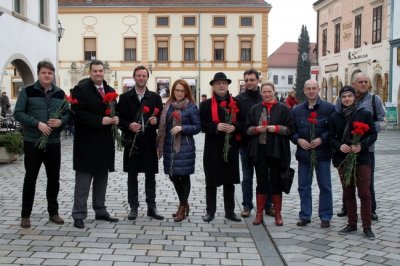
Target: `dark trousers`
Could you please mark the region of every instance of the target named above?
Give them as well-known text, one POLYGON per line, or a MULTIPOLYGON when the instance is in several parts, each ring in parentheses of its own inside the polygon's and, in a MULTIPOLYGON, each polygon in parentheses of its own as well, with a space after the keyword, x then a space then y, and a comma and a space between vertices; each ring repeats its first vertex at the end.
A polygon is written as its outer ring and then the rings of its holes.
POLYGON ((361 206, 361 214, 362 224, 363 228, 371 228, 371 204, 370 187, 371 165, 361 165, 357 166, 356 173, 356 181, 347 186, 343 186, 343 167, 339 168, 339 174, 341 179, 343 190, 344 199, 346 207, 348 218, 348 224, 353 226, 357 226, 357 222, 358 218, 357 213, 356 188, 357 188, 358 196, 360 198, 361 206))
POLYGON ((108 174, 107 172, 99 174, 93 175, 89 173, 85 172, 76 171, 75 178, 74 203, 73 207, 72 214, 73 219, 85 219, 87 216, 87 202, 89 194, 92 181, 93 179, 92 200, 92 206, 97 216, 103 216, 108 214, 105 204, 106 192, 108 181, 108 174))
MULTIPOLYGON (((230 214, 234 212, 235 204, 234 194, 235 192, 235 188, 233 184, 224 184, 223 187, 224 206, 225 212, 226 214, 230 214)), ((214 215, 216 211, 217 189, 217 187, 213 186, 206 186, 206 209, 207 213, 212 214, 214 215)))
MULTIPOLYGON (((130 204, 130 208, 133 210, 137 210, 139 206, 138 191, 138 172, 128 172, 128 179, 127 183, 128 189, 128 203, 130 204)), ((156 188, 155 174, 153 173, 145 173, 145 187, 146 201, 148 208, 148 209, 155 208, 156 206, 155 200, 156 196, 155 192, 156 188)))
POLYGON ((188 203, 188 199, 190 192, 191 188, 190 177, 189 175, 185 175, 183 176, 170 176, 170 180, 173 182, 176 192, 177 192, 180 203, 180 205, 185 205, 188 203))
POLYGON ((264 153, 259 152, 259 156, 258 161, 255 165, 257 183, 256 192, 258 194, 267 194, 270 190, 273 195, 282 195, 282 187, 280 177, 280 160, 276 158, 260 155, 264 153), (267 189, 270 184, 271 186, 271 190, 267 189))
POLYGON ((58 214, 59 205, 57 200, 60 184, 59 185, 60 173, 61 149, 60 143, 50 144, 46 145, 46 150, 42 150, 35 147, 35 143, 24 141, 24 164, 26 172, 23 185, 22 206, 21 217, 25 218, 30 217, 32 211, 35 193, 36 183, 41 165, 43 163, 45 167, 47 178, 46 196, 48 203, 48 207, 47 209, 50 216, 58 214))
MULTIPOLYGON (((370 159, 371 165, 371 171, 370 186, 371 204, 371 212, 374 213, 376 212, 377 207, 375 194, 374 181, 375 162, 375 157, 374 152, 369 152, 370 159)), ((346 205, 344 199, 344 194, 342 194, 342 199, 343 209, 346 209, 346 205)))

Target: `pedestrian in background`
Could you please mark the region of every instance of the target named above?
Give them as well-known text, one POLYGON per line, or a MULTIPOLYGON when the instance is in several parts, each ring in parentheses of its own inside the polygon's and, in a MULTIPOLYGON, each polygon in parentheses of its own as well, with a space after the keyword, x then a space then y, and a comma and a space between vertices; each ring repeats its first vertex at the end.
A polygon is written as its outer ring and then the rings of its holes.
POLYGON ((333 212, 331 174, 330 168, 331 166, 331 158, 330 147, 328 137, 328 124, 329 118, 334 111, 334 105, 323 100, 319 96, 320 89, 316 80, 310 79, 305 82, 304 87, 304 92, 306 99, 304 102, 294 107, 292 111, 295 123, 295 131, 291 139, 293 143, 297 145, 296 156, 298 163, 298 190, 300 198, 300 206, 299 219, 296 226, 305 226, 311 222, 312 210, 312 184, 315 169, 316 177, 319 189, 319 203, 318 214, 321 221, 321 228, 329 228, 333 212))
POLYGON ((147 215, 161 221, 164 217, 158 213, 156 206, 156 183, 155 176, 158 172, 158 160, 156 146, 156 140, 159 116, 162 109, 162 101, 160 95, 155 92, 151 91, 147 88, 147 83, 149 76, 149 72, 147 68, 143 66, 137 66, 133 72, 133 77, 135 81, 135 86, 130 90, 121 95, 118 105, 118 109, 120 118, 120 126, 124 136, 128 144, 125 147, 123 155, 123 171, 128 173, 128 179, 127 183, 128 189, 128 202, 130 206, 130 211, 128 215, 128 220, 134 220, 137 218, 139 205, 138 174, 145 173, 145 189, 147 208, 147 215))
POLYGON ((38 80, 33 84, 22 89, 18 97, 15 108, 14 115, 15 119, 23 125, 24 139, 24 158, 25 174, 22 195, 21 228, 31 228, 31 223, 30 218, 32 211, 35 194, 36 183, 41 165, 44 164, 46 170, 47 180, 46 194, 48 205, 47 209, 50 221, 57 224, 64 224, 64 220, 59 215, 59 210, 58 197, 60 186, 59 180, 60 176, 61 153, 60 134, 64 126, 68 124, 71 116, 69 109, 62 113, 59 118, 51 119, 50 115, 56 113, 64 103, 65 92, 54 84, 54 65, 48 61, 40 61, 37 66, 37 70, 38 80), (43 135, 47 136, 47 141, 44 148, 38 147, 37 142, 43 135))
POLYGON ((159 159, 163 156, 164 173, 168 175, 174 186, 179 199, 179 206, 177 212, 173 214, 174 222, 181 222, 189 213, 189 208, 188 199, 191 187, 190 175, 194 173, 195 167, 196 151, 195 142, 193 136, 201 131, 201 127, 199 110, 195 103, 190 87, 186 81, 180 79, 175 81, 172 87, 171 94, 168 100, 165 104, 161 114, 157 138, 157 151, 159 159))
POLYGON ((333 164, 338 170, 343 190, 343 197, 348 217, 348 222, 347 226, 340 230, 339 234, 344 235, 357 230, 357 203, 355 191, 356 189, 361 202, 361 216, 363 231, 366 237, 371 240, 376 239, 371 229, 371 196, 370 191, 371 169, 371 160, 369 148, 377 140, 377 134, 373 119, 370 112, 356 103, 356 92, 352 86, 344 86, 340 91, 339 96, 339 100, 341 104, 341 109, 336 111, 331 117, 329 123, 329 132, 330 144, 334 149, 333 164), (358 143, 354 143, 354 132, 355 126, 354 122, 360 122, 365 123, 369 128, 367 132, 360 137, 358 143), (349 163, 347 154, 354 153, 356 169, 352 169, 345 171, 346 164, 349 163), (345 178, 346 174, 351 174, 351 180, 346 182, 345 178), (355 175, 353 178, 353 171, 355 171, 355 175))
POLYGON ((274 96, 275 92, 274 84, 270 82, 266 82, 261 85, 261 93, 263 101, 251 107, 247 115, 246 126, 245 126, 247 134, 251 137, 249 143, 249 157, 255 166, 257 183, 256 191, 257 205, 257 213, 255 218, 253 224, 257 225, 263 222, 263 212, 267 197, 267 186, 269 180, 271 183, 271 189, 272 197, 275 213, 275 223, 279 226, 283 225, 281 214, 282 202, 282 194, 281 173, 288 170, 290 163, 290 136, 294 130, 294 121, 289 109, 286 105, 277 101, 274 96))
MULTIPOLYGON (((386 111, 382 101, 380 97, 369 92, 369 81, 368 77, 365 73, 359 72, 353 76, 352 85, 356 92, 356 99, 358 108, 363 108, 370 112, 373 118, 375 127, 377 133, 381 131, 380 122, 384 121, 386 111)), ((371 162, 371 180, 370 184, 371 204, 371 216, 372 220, 378 220, 378 216, 376 213, 377 205, 376 201, 374 184, 375 176, 375 146, 374 144, 369 147, 369 154, 371 162)), ((346 208, 343 202, 343 207, 341 211, 337 214, 340 218, 346 215, 346 208)), ((341 106, 340 101, 337 101, 336 107, 340 110, 341 106)))
MULTIPOLYGON (((253 203, 253 189, 254 167, 249 157, 249 154, 247 148, 249 141, 249 137, 245 131, 245 127, 246 117, 248 112, 252 106, 262 101, 262 97, 260 91, 260 89, 258 85, 260 81, 258 71, 254 69, 249 69, 244 72, 244 79, 246 90, 236 97, 238 107, 240 111, 237 124, 238 129, 241 131, 241 140, 239 143, 240 147, 239 150, 242 168, 242 189, 243 201, 242 203, 243 209, 240 216, 245 217, 249 217, 254 206, 253 203)), ((275 217, 275 213, 272 207, 272 201, 271 186, 268 179, 267 186, 267 198, 265 206, 265 214, 275 217)))
POLYGON ((296 90, 294 89, 291 91, 290 91, 285 101, 286 105, 291 109, 298 104, 299 104, 299 103, 296 97, 296 90))
POLYGON ((10 107, 10 104, 9 99, 5 90, 1 94, 0 102, 1 104, 1 116, 6 117, 7 113, 9 113, 11 105, 10 107))
POLYGON ((240 183, 238 143, 235 136, 238 132, 236 126, 236 121, 237 111, 235 107, 235 100, 228 91, 228 87, 231 82, 223 72, 218 72, 210 82, 212 89, 212 97, 200 103, 200 115, 202 131, 205 133, 205 140, 203 158, 203 163, 205 175, 206 191, 206 214, 203 218, 203 222, 210 222, 215 218, 217 195, 217 187, 223 185, 223 192, 225 212, 225 218, 232 221, 239 222, 242 220, 234 213, 235 205, 235 197, 234 199, 235 188, 234 184, 240 183), (232 121, 227 121, 230 115, 232 121))
POLYGON ((75 126, 73 149, 73 168, 75 171, 75 182, 74 201, 72 213, 75 228, 84 228, 84 224, 83 220, 87 218, 87 201, 91 185, 93 181, 92 198, 92 207, 95 212, 95 219, 113 222, 118 222, 118 218, 111 217, 108 212, 105 205, 107 185, 108 183, 108 173, 115 171, 114 160, 115 162, 115 145, 112 130, 112 125, 116 125, 120 122, 117 116, 111 117, 106 114, 107 105, 103 101, 104 96, 108 93, 112 93, 116 91, 107 84, 104 78, 104 63, 99 60, 94 60, 90 62, 89 71, 90 78, 76 85, 72 91, 72 95, 79 103, 72 105, 72 110, 74 114, 75 126))

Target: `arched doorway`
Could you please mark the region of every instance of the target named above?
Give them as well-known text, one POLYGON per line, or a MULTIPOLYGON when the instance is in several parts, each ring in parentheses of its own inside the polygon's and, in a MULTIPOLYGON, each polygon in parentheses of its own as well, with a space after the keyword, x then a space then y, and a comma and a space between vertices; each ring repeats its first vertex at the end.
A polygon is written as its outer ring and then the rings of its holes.
POLYGON ((26 62, 21 59, 15 59, 8 64, 5 71, 6 71, 9 77, 10 77, 8 81, 4 81, 6 82, 10 82, 10 94, 11 98, 17 98, 21 89, 25 86, 34 83, 34 76, 30 68, 26 62))

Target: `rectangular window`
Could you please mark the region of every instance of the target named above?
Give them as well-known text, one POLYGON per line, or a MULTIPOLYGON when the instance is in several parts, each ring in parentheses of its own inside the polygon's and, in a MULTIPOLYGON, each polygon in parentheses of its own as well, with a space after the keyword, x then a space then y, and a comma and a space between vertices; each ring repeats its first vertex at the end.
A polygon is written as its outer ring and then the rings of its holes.
POLYGON ((39 3, 39 20, 40 24, 47 25, 48 25, 48 0, 40 0, 39 3))
POLYGON ((213 26, 216 27, 222 27, 226 26, 226 18, 224 17, 218 16, 214 16, 213 19, 213 26))
POLYGON ((183 26, 195 26, 196 24, 196 17, 192 16, 186 16, 188 17, 183 17, 183 26))
POLYGON ((240 17, 240 26, 243 27, 252 27, 253 25, 253 17, 240 17))
POLYGON ((339 23, 335 25, 335 32, 334 41, 335 39, 334 53, 339 53, 340 51, 340 23, 339 23))
POLYGON ((382 6, 379 6, 373 9, 373 23, 372 28, 373 26, 372 33, 372 43, 379 43, 381 42, 382 26, 382 6))
POLYGON ((169 17, 157 17, 156 20, 156 24, 157 26, 161 26, 166 27, 164 26, 169 26, 169 17))
POLYGON ((247 62, 251 61, 251 41, 241 41, 241 59, 242 63, 243 61, 247 62))
POLYGON ((20 3, 24 0, 14 0, 14 7, 13 11, 21 14, 22 12, 22 3, 20 3))
POLYGON ((164 62, 168 61, 168 41, 157 41, 157 60, 160 62, 164 62))
POLYGON ((273 84, 276 84, 274 85, 278 84, 278 75, 273 75, 273 84))
POLYGON ((293 75, 288 75, 288 84, 291 85, 293 84, 293 75))
POLYGON ((355 17, 354 38, 354 47, 357 48, 361 46, 361 31, 362 23, 361 25, 362 19, 362 15, 360 14, 355 17))
POLYGON ((225 41, 214 41, 214 61, 224 61, 225 41))
POLYGON ((84 60, 86 61, 90 61, 96 59, 96 39, 94 38, 84 38, 84 60))
POLYGON ((327 52, 327 29, 323 29, 322 34, 322 56, 326 56, 327 52))
POLYGON ((195 61, 195 42, 193 41, 184 41, 184 61, 188 61, 192 62, 195 61))
POLYGON ((136 61, 136 38, 125 38, 124 41, 124 60, 127 61, 136 61))

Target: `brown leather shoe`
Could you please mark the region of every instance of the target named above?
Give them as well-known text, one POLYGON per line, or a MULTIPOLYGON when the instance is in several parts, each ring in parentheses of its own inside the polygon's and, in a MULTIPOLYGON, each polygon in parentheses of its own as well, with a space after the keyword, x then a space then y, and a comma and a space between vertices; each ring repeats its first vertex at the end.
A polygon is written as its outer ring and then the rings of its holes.
POLYGON ((30 228, 31 226, 30 218, 28 217, 26 218, 21 218, 21 221, 20 226, 23 228, 30 228))
POLYGON ((244 208, 241 213, 241 217, 242 217, 246 218, 250 216, 251 210, 252 209, 244 208))
POLYGON ((267 209, 265 210, 265 214, 272 217, 275 217, 275 210, 272 208, 267 209))
POLYGON ((50 216, 49 217, 49 221, 50 221, 56 224, 64 224, 64 220, 57 214, 50 216))

